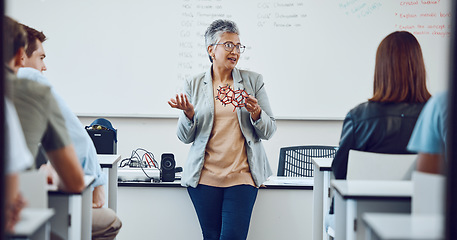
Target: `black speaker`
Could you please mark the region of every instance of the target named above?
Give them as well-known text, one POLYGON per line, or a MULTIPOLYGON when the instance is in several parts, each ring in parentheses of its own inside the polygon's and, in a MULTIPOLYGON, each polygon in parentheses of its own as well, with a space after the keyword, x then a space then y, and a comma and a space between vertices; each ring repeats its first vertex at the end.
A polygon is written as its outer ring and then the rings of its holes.
POLYGON ((174 155, 170 153, 163 153, 161 156, 161 163, 160 167, 161 173, 161 181, 164 182, 173 182, 175 179, 175 169, 176 163, 174 157, 174 155))

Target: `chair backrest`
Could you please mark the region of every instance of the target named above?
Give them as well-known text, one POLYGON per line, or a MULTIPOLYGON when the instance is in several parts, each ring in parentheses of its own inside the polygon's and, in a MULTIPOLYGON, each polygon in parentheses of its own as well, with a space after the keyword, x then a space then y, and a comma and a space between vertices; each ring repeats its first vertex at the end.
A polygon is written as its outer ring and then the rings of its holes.
POLYGON ((279 160, 277 176, 302 177, 313 177, 313 167, 312 158, 333 158, 335 154, 338 147, 332 146, 294 146, 292 147, 284 147, 280 149, 280 153, 279 160))
POLYGON ((413 174, 412 179, 414 186, 413 186, 412 209, 412 214, 417 215, 445 215, 445 191, 446 179, 444 175, 438 174, 432 174, 416 171, 414 171, 413 174))
POLYGON ((410 180, 414 169, 417 156, 417 154, 389 154, 366 152, 353 150, 349 150, 347 178, 349 180, 410 180))
POLYGON ((45 173, 34 170, 29 170, 31 171, 26 171, 19 173, 19 188, 22 195, 27 203, 27 207, 36 208, 48 208, 48 192, 46 188, 47 183, 46 181, 46 177, 45 173))

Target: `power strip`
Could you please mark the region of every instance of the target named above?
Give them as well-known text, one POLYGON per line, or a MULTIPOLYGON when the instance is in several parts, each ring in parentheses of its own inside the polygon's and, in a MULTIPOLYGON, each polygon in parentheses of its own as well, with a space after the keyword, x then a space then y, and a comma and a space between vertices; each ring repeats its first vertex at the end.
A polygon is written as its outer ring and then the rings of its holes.
POLYGON ((125 167, 123 168, 118 168, 118 180, 121 181, 144 181, 148 182, 152 180, 156 181, 160 181, 160 170, 155 168, 143 168, 143 170, 140 168, 133 168, 125 167), (145 171, 146 173, 148 176, 145 175, 145 171))

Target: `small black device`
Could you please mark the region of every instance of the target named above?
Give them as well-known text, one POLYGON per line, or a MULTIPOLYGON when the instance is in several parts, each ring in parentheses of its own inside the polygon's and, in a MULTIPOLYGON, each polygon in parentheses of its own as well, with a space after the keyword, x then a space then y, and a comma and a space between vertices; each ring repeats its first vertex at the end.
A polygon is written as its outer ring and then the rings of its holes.
POLYGON ((175 169, 176 163, 174 157, 174 155, 170 153, 163 153, 161 156, 160 172, 161 177, 160 177, 162 182, 173 182, 175 179, 175 169))

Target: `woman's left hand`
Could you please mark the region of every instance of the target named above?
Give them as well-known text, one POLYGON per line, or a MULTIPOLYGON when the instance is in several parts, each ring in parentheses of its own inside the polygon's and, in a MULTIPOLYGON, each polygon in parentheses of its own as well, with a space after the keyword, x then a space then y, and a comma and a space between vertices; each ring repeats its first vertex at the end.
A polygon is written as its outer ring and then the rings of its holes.
POLYGON ((247 111, 251 114, 251 118, 255 121, 257 121, 260 117, 261 109, 256 98, 251 95, 249 95, 245 100, 245 107, 247 111))

